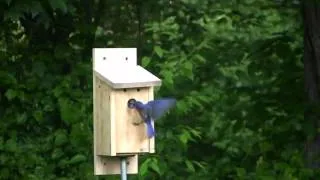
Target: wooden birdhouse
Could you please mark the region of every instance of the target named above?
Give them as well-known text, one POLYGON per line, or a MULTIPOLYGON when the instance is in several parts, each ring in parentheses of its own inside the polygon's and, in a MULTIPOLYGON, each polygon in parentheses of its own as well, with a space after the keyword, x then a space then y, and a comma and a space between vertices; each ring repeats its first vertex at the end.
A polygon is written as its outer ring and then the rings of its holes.
POLYGON ((161 80, 137 64, 137 59, 136 48, 95 48, 93 51, 93 85, 94 137, 95 174, 117 174, 119 170, 112 170, 111 166, 113 166, 111 162, 118 163, 113 157, 122 156, 130 156, 127 161, 132 161, 128 166, 128 173, 137 173, 137 159, 137 154, 144 153, 155 153, 155 138, 147 138, 145 123, 141 123, 141 118, 136 110, 128 108, 128 101, 133 98, 140 101, 146 102, 154 99, 154 86, 161 86, 161 80), (109 162, 110 167, 108 168, 106 162, 109 162), (130 164, 133 164, 131 168, 130 164))

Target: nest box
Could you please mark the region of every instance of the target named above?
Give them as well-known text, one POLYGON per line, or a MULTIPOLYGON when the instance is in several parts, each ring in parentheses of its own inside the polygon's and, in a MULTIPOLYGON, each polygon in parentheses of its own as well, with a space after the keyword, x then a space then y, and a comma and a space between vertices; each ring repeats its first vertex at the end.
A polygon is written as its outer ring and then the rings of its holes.
POLYGON ((141 121, 141 118, 136 110, 128 108, 128 101, 133 98, 140 101, 146 102, 154 99, 154 86, 161 86, 161 80, 137 64, 137 57, 136 48, 93 48, 93 82, 94 138, 95 174, 115 174, 119 172, 119 166, 115 166, 118 170, 113 170, 111 162, 118 163, 114 157, 121 156, 128 156, 129 165, 128 166, 128 173, 137 173, 137 154, 144 153, 155 153, 155 142, 154 138, 147 138, 145 123, 136 124, 141 121), (105 162, 109 162, 110 167, 104 167, 109 164, 105 162))

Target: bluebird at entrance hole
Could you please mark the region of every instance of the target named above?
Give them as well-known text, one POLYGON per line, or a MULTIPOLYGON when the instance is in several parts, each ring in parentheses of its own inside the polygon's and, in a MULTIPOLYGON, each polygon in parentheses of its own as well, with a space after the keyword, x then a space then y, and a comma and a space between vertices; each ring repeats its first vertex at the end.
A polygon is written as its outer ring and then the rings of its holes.
POLYGON ((151 138, 155 135, 155 131, 152 125, 152 119, 153 121, 157 119, 158 119, 162 116, 170 109, 176 104, 176 100, 172 98, 162 98, 164 99, 159 99, 150 101, 145 104, 141 102, 134 99, 130 99, 128 102, 128 107, 131 108, 135 108, 139 113, 145 124, 146 122, 147 128, 147 134, 149 138, 151 138))

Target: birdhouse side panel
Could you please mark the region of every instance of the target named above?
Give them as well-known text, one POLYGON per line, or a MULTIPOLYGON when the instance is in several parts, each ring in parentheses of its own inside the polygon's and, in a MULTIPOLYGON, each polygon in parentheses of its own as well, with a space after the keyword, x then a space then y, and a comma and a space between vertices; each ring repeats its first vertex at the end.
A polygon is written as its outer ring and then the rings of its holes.
POLYGON ((136 109, 131 109, 127 107, 128 100, 133 98, 140 101, 145 102, 149 101, 149 93, 150 87, 146 87, 143 88, 118 89, 114 91, 115 95, 115 104, 116 136, 116 151, 118 155, 124 154, 128 154, 149 152, 149 144, 150 146, 149 140, 146 134, 146 128, 144 123, 136 109))
MULTIPOLYGON (((153 137, 149 139, 148 144, 149 142, 148 146, 149 150, 148 149, 149 153, 155 153, 155 137, 153 137)), ((151 86, 148 90, 148 101, 154 100, 154 88, 152 87, 151 86)), ((154 121, 152 121, 152 125, 154 129, 156 134, 157 134, 157 133, 154 121)))
POLYGON ((96 99, 95 97, 97 110, 96 111, 95 131, 95 135, 97 139, 97 148, 96 150, 98 155, 116 155, 114 154, 113 154, 111 144, 112 146, 111 137, 112 132, 111 115, 111 105, 110 98, 112 91, 110 87, 103 81, 101 79, 97 78, 96 89, 96 99))

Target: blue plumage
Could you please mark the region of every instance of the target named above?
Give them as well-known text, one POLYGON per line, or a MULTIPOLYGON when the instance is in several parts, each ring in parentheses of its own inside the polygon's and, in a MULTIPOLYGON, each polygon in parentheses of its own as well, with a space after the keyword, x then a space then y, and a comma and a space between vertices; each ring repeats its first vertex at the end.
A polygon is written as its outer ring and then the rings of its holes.
POLYGON ((153 100, 148 102, 145 104, 139 101, 136 101, 133 103, 133 107, 138 110, 139 113, 142 119, 143 119, 147 126, 147 134, 149 138, 152 138, 155 134, 154 128, 152 126, 152 120, 154 120, 158 119, 162 116, 171 108, 176 104, 176 100, 172 98, 165 98, 163 99, 153 100))

